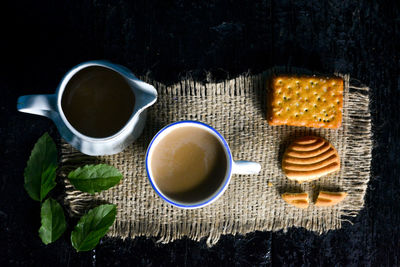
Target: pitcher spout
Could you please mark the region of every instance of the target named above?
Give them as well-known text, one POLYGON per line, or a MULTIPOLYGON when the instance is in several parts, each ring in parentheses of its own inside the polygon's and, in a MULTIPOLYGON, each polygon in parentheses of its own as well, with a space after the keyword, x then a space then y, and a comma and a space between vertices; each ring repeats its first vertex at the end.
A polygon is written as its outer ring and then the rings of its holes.
POLYGON ((20 96, 17 101, 17 110, 21 112, 34 114, 44 116, 52 119, 57 110, 56 103, 57 99, 56 95, 27 95, 23 96, 20 96))
POLYGON ((133 89, 135 93, 136 108, 135 108, 137 112, 141 112, 155 103, 157 99, 157 92, 155 88, 153 86, 142 81, 137 79, 133 79, 132 82, 133 89))

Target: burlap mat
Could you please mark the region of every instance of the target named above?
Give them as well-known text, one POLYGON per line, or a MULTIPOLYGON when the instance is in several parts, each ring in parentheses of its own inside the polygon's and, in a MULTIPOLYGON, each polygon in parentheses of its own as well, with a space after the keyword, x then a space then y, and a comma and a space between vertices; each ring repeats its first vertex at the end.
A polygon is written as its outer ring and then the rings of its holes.
MULTIPOLYGON (((118 205, 117 218, 108 235, 125 238, 138 236, 157 237, 160 242, 166 243, 186 236, 191 239, 198 240, 206 237, 208 246, 215 244, 223 234, 244 234, 257 230, 280 230, 295 226, 322 233, 328 230, 341 228, 343 222, 356 215, 363 205, 370 174, 371 151, 372 147, 368 87, 351 86, 348 75, 339 75, 345 79, 343 126, 337 130, 282 126, 268 126, 266 119, 266 111, 267 81, 273 72, 286 72, 276 68, 257 75, 243 75, 237 78, 219 83, 201 84, 188 79, 169 87, 142 77, 140 78, 154 85, 159 94, 157 103, 149 109, 147 124, 141 137, 126 150, 116 155, 95 158, 82 155, 63 142, 61 175, 65 182, 66 191, 65 203, 72 215, 80 215, 92 206, 102 202, 110 202, 118 205), (164 126, 172 122, 186 119, 202 121, 214 127, 223 134, 231 148, 234 159, 249 160, 260 162, 263 168, 259 175, 234 175, 228 188, 221 198, 209 206, 194 210, 179 209, 166 203, 154 192, 147 179, 144 163, 146 149, 152 137, 164 126), (311 134, 321 136, 333 143, 341 157, 341 169, 339 173, 325 177, 310 183, 298 184, 287 179, 282 172, 280 163, 284 150, 292 139, 311 134), (68 171, 82 165, 94 161, 104 162, 116 166, 125 176, 120 184, 94 196, 77 191, 71 186, 65 176, 68 171), (333 190, 342 190, 348 193, 348 197, 340 204, 331 208, 319 208, 311 205, 306 209, 298 209, 285 203, 280 196, 280 192, 305 191, 315 198, 320 189, 333 190)), ((305 72, 298 69, 292 69, 288 72, 305 72)))

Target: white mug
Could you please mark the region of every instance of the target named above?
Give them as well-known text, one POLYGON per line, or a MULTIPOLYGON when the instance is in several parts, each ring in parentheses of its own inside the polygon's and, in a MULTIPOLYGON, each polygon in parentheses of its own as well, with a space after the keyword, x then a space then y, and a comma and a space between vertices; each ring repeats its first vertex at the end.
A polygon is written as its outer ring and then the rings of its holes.
POLYGON ((179 208, 191 209, 203 207, 210 204, 219 198, 227 188, 233 174, 257 174, 261 171, 261 166, 259 163, 248 161, 234 161, 232 157, 231 151, 225 139, 219 132, 209 125, 196 121, 179 121, 166 126, 157 133, 149 144, 146 155, 145 161, 147 174, 151 185, 158 195, 167 202, 179 208), (203 199, 193 203, 183 202, 172 199, 162 192, 158 186, 153 176, 153 173, 150 167, 151 165, 151 161, 154 150, 157 145, 163 137, 175 129, 187 126, 189 126, 201 128, 214 135, 221 144, 224 149, 227 165, 225 175, 218 187, 213 193, 203 199))

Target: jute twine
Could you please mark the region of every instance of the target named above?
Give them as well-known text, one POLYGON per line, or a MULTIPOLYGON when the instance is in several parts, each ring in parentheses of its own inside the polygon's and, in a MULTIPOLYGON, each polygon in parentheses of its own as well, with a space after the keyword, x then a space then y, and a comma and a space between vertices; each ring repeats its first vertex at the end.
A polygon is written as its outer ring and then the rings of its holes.
POLYGON ((91 157, 83 155, 62 140, 62 165, 60 175, 65 183, 65 203, 71 215, 80 216, 90 208, 104 202, 115 203, 118 208, 117 219, 107 235, 114 237, 133 238, 138 236, 157 237, 159 242, 167 243, 185 236, 198 241, 205 237, 209 246, 217 243, 221 235, 230 234, 244 234, 254 231, 275 231, 292 227, 300 227, 320 233, 342 227, 343 222, 357 215, 364 204, 364 198, 370 176, 372 141, 368 88, 364 86, 352 86, 348 75, 335 74, 345 79, 343 125, 338 130, 283 126, 268 126, 266 119, 267 82, 273 73, 307 73, 303 70, 275 68, 256 75, 243 75, 237 78, 218 83, 201 84, 188 78, 170 87, 143 77, 141 79, 153 85, 158 90, 158 101, 149 110, 145 129, 141 137, 121 153, 111 156, 91 157), (151 139, 164 125, 181 120, 197 120, 209 124, 223 134, 231 148, 234 159, 258 161, 263 166, 259 175, 234 175, 227 190, 216 202, 203 208, 192 210, 179 209, 163 201, 153 190, 147 178, 144 162, 146 149, 151 139), (316 135, 326 138, 335 146, 341 157, 341 168, 339 172, 309 183, 298 184, 287 179, 281 169, 281 161, 284 150, 293 139, 307 135, 316 135), (78 191, 70 184, 66 176, 69 171, 85 164, 101 162, 113 165, 123 173, 124 177, 120 184, 106 191, 92 195, 78 191), (279 195, 284 192, 308 192, 314 200, 320 190, 346 191, 348 195, 344 201, 335 207, 322 208, 311 205, 306 209, 299 209, 285 203, 279 195))

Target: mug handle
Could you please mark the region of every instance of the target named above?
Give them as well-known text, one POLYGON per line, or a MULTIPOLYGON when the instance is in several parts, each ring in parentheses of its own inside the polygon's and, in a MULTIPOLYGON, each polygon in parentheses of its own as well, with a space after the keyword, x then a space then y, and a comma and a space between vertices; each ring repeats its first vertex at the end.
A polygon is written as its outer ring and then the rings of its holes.
POLYGON ((235 174, 257 174, 259 173, 261 169, 261 165, 259 163, 250 161, 234 161, 233 164, 232 169, 232 173, 235 174))
POLYGON ((42 95, 30 95, 20 96, 17 101, 17 110, 21 112, 29 113, 44 116, 51 119, 56 111, 57 106, 56 102, 58 97, 54 94, 44 94, 42 95))

